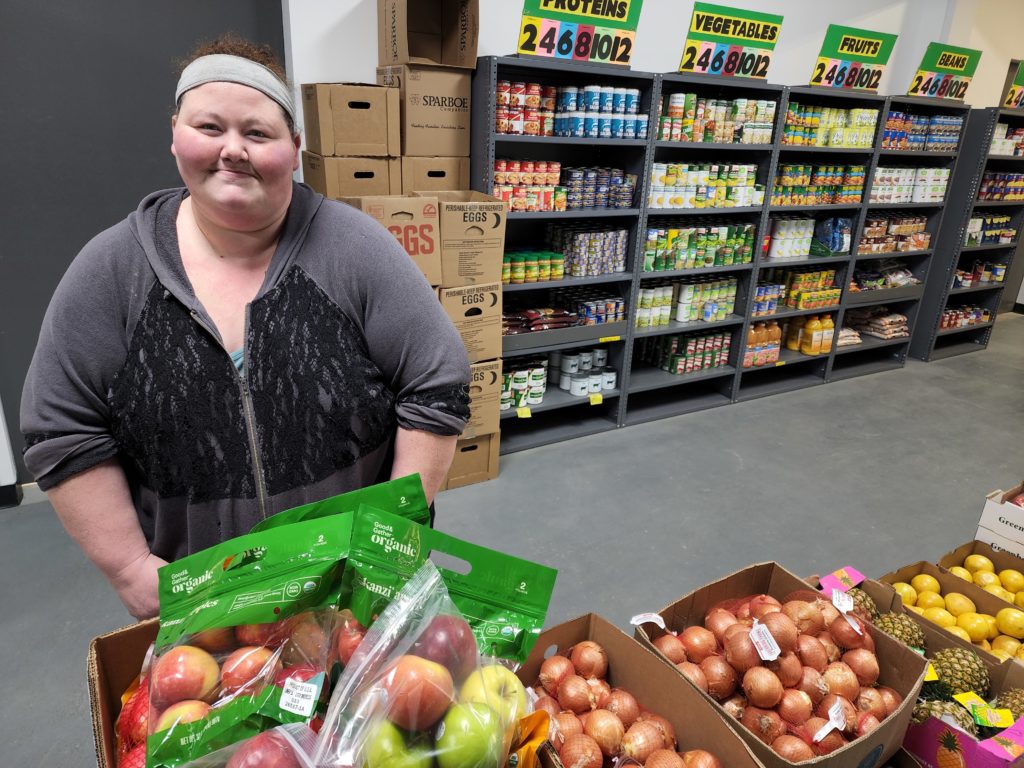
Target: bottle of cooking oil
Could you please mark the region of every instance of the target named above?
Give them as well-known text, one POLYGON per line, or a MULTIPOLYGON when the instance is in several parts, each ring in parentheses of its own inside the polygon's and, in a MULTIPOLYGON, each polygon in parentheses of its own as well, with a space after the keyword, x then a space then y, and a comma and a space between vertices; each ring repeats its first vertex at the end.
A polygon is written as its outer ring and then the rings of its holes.
POLYGON ((834 323, 831 315, 825 315, 821 321, 822 329, 821 350, 821 354, 826 355, 830 353, 832 346, 834 335, 834 323))
POLYGON ((808 319, 803 329, 800 352, 806 355, 815 356, 821 354, 822 326, 821 322, 815 315, 811 315, 808 319))
POLYGON ((803 331, 806 322, 806 318, 802 316, 791 318, 788 325, 786 343, 787 349, 794 351, 800 351, 803 331))

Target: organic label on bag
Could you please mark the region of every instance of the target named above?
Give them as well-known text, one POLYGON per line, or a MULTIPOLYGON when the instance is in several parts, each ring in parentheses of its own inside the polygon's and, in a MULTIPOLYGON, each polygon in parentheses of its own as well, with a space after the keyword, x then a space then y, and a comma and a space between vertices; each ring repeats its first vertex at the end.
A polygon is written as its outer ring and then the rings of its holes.
POLYGON ((635 36, 643 0, 524 0, 517 53, 569 61, 605 63, 629 67, 635 47, 635 36))
POLYGON ((780 648, 766 625, 756 622, 754 626, 750 631, 749 635, 761 659, 767 661, 777 660, 781 653, 780 648))
POLYGON ((695 2, 679 68, 679 72, 692 72, 733 77, 766 78, 780 30, 783 16, 700 2, 695 2))
POLYGON ((982 51, 933 42, 927 48, 921 63, 906 94, 914 96, 952 99, 963 101, 982 55, 982 51))
POLYGON ((898 35, 832 24, 828 28, 810 80, 810 85, 876 92, 898 35))

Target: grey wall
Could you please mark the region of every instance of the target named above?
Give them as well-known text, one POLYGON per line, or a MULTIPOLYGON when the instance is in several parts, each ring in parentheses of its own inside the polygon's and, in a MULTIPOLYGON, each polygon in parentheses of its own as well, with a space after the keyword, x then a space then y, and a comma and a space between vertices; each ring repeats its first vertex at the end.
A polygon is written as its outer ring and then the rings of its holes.
POLYGON ((18 409, 23 381, 50 296, 76 252, 95 234, 125 217, 148 191, 181 185, 170 152, 170 123, 177 62, 199 43, 229 31, 272 45, 284 62, 284 45, 281 4, 271 0, 174 0, 170 2, 96 0, 86 3, 49 3, 36 0, 6 0, 0 4, 0 97, 0 353, 0 397, 6 405, 6 420, 18 462, 18 482, 31 481, 20 458, 23 445, 18 427, 18 409))

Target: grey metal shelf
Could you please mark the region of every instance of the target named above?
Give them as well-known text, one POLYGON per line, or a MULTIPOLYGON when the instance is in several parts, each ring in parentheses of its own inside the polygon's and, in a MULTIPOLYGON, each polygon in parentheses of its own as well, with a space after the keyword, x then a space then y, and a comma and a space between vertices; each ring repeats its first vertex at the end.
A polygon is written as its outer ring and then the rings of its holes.
MULTIPOLYGON (((788 375, 774 379, 745 384, 741 381, 737 397, 737 402, 742 402, 769 396, 786 393, 826 383, 824 378, 813 373, 804 372, 794 375, 788 375)), ((757 368, 748 370, 744 372, 758 372, 767 369, 757 368)))
POLYGON ((878 154, 882 157, 897 159, 901 157, 917 157, 943 159, 955 158, 959 150, 949 151, 914 150, 884 149, 880 149, 878 154))
POLYGON ((620 218, 635 217, 639 215, 639 209, 635 208, 618 209, 614 208, 593 208, 589 209, 576 209, 561 211, 513 212, 508 213, 508 222, 528 220, 560 220, 585 218, 589 219, 598 218, 620 218))
POLYGON ((995 324, 992 320, 987 322, 980 323, 960 327, 943 329, 936 332, 939 337, 947 336, 990 328, 995 324))
POLYGON ((910 338, 906 337, 895 339, 883 339, 865 334, 861 333, 861 344, 838 347, 835 350, 835 354, 839 356, 853 352, 906 345, 910 344, 910 338))
POLYGON ((622 340, 629 330, 629 324, 625 322, 588 326, 581 326, 502 337, 503 357, 522 356, 557 350, 590 343, 609 343, 622 340))
POLYGON ((569 277, 558 280, 517 284, 503 284, 502 289, 503 293, 508 293, 557 288, 562 288, 632 281, 632 274, 623 272, 597 276, 575 277, 569 277))
POLYGON ((726 377, 734 375, 736 371, 734 366, 728 365, 716 367, 681 375, 672 374, 657 368, 650 367, 645 364, 642 368, 630 372, 629 381, 629 392, 635 393, 685 385, 694 382, 726 377))
POLYGON ((1014 241, 1010 243, 990 243, 971 246, 963 246, 960 250, 962 253, 967 252, 978 252, 994 250, 1015 249, 1019 246, 1019 241, 1014 241))
POLYGON ((781 308, 775 314, 767 315, 753 316, 751 321, 756 322, 768 321, 774 319, 782 319, 808 315, 821 314, 831 314, 841 309, 839 304, 831 306, 808 309, 797 309, 781 308))
POLYGON ((648 280, 652 279, 725 273, 750 271, 753 267, 752 263, 745 264, 705 267, 675 270, 670 270, 643 272, 640 273, 640 280, 648 280))
POLYGON ((773 259, 763 259, 759 264, 759 268, 806 266, 833 263, 840 263, 845 264, 850 258, 849 254, 837 254, 828 257, 773 259))
POLYGON ((843 210, 858 209, 862 207, 863 203, 837 203, 833 204, 807 205, 772 205, 768 208, 771 213, 800 212, 843 210))
POLYGON ((527 145, 534 144, 545 146, 599 146, 621 148, 647 148, 648 140, 644 139, 597 138, 581 137, 540 136, 530 135, 504 134, 495 134, 494 140, 498 144, 523 144, 527 145))
POLYGON ((949 293, 952 295, 959 295, 982 292, 996 290, 1000 290, 1005 287, 1005 282, 990 282, 963 288, 952 288, 949 293))
MULTIPOLYGON (((557 387, 555 383, 549 382, 541 403, 527 406, 532 414, 540 413, 565 408, 585 406, 590 407, 589 396, 575 396, 557 387)), ((519 418, 516 407, 502 412, 499 418, 503 421, 519 418)), ((606 401, 619 397, 620 389, 601 391, 602 399, 606 401)))
POLYGON ((924 292, 924 284, 894 288, 851 292, 847 291, 844 306, 862 306, 891 303, 912 300, 917 300, 921 298, 924 292))
POLYGON ((894 209, 914 209, 941 208, 945 206, 945 200, 938 202, 901 202, 897 203, 891 202, 878 202, 868 203, 868 209, 873 211, 877 210, 894 209))
POLYGON ((1024 155, 1008 155, 990 154, 987 159, 989 160, 1008 161, 1024 161, 1024 155))
POLYGON ((689 149, 701 151, 724 151, 761 152, 770 153, 772 149, 772 144, 755 144, 712 142, 704 142, 659 140, 654 143, 654 149, 689 149))
POLYGON ((516 429, 511 427, 515 422, 509 423, 503 428, 500 443, 500 454, 504 455, 601 433, 615 429, 618 425, 617 421, 601 415, 576 416, 574 411, 572 419, 549 421, 563 411, 537 420, 521 420, 525 424, 529 424, 529 429, 516 429))
MULTIPOLYGON (((843 364, 840 368, 833 367, 829 382, 837 382, 861 376, 897 370, 905 366, 905 358, 885 358, 868 360, 851 364, 843 364)), ((907 338, 904 342, 909 343, 907 338)))
POLYGON ((873 148, 851 147, 812 146, 804 145, 799 145, 781 144, 779 148, 782 153, 790 154, 803 153, 837 155, 847 155, 870 156, 873 152, 873 148))
POLYGON ((730 405, 733 401, 730 397, 718 391, 711 391, 703 390, 692 394, 684 389, 677 398, 673 398, 652 404, 635 406, 628 405, 624 422, 624 426, 633 426, 658 420, 680 416, 713 408, 730 405))
POLYGON ((941 360, 985 349, 986 343, 975 341, 959 341, 936 347, 932 354, 931 361, 941 360))
POLYGON ((1024 206, 1024 199, 1020 200, 975 200, 972 207, 979 208, 998 208, 1024 206))
POLYGON ((669 217, 676 216, 707 216, 732 215, 750 213, 762 213, 762 206, 751 206, 749 207, 726 207, 704 208, 647 208, 645 213, 649 216, 658 217, 665 216, 669 217))
POLYGON ((684 323, 672 320, 669 324, 650 328, 634 329, 633 338, 645 338, 678 333, 687 333, 707 331, 731 326, 742 325, 744 321, 743 315, 731 315, 723 320, 706 322, 702 321, 695 321, 684 323))
POLYGON ((857 254, 854 258, 854 262, 884 259, 889 258, 910 258, 915 257, 928 256, 933 253, 933 249, 926 249, 914 251, 898 251, 883 253, 875 253, 857 254))

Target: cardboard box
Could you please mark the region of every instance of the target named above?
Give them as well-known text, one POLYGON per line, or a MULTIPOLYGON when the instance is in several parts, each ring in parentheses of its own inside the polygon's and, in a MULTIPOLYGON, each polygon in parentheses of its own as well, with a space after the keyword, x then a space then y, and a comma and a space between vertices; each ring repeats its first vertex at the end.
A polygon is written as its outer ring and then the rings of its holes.
POLYGON ((979 523, 978 534, 975 539, 999 546, 1024 558, 1024 509, 1008 501, 1024 491, 1024 482, 1009 491, 996 490, 988 494, 979 523), (1015 543, 1006 547, 1002 545, 1007 542, 1015 543), (997 537, 993 542, 988 539, 997 537), (988 536, 989 532, 995 536, 988 536))
POLYGON ((402 156, 427 156, 468 157, 470 153, 471 74, 467 71, 435 66, 409 65, 396 65, 377 69, 378 84, 400 88, 402 156))
POLYGON ((454 458, 442 489, 448 490, 497 478, 499 465, 500 433, 494 433, 467 440, 458 440, 454 458))
MULTIPOLYGON (((926 663, 923 658, 874 627, 870 627, 880 667, 879 683, 894 688, 904 699, 900 707, 875 730, 826 757, 808 761, 808 765, 827 765, 831 768, 857 768, 861 766, 880 766, 899 749, 924 677, 926 663)), ((747 595, 768 594, 781 600, 794 591, 807 589, 807 583, 778 564, 770 562, 750 566, 694 591, 658 612, 668 628, 677 631, 692 625, 701 625, 708 610, 721 601, 747 595)), ((788 768, 791 764, 783 760, 770 748, 745 728, 739 727, 737 731, 760 761, 770 768, 788 768)), ((664 632, 652 622, 637 627, 636 636, 681 678, 682 674, 654 647, 652 641, 664 632)), ((705 693, 699 693, 714 705, 722 718, 729 717, 717 702, 705 693)))
POLYGON ((115 726, 121 707, 121 695, 140 673, 147 651, 156 638, 159 623, 155 619, 129 626, 96 638, 90 643, 87 660, 87 677, 98 768, 115 768, 117 760, 115 726))
POLYGON ((437 192, 441 230, 442 286, 452 286, 500 282, 508 208, 507 204, 497 198, 478 192, 437 192))
POLYGON ((470 363, 500 358, 502 349, 501 335, 502 301, 501 282, 489 284, 441 288, 438 293, 441 304, 463 339, 470 363))
POLYGON ((303 176, 305 183, 328 198, 338 200, 348 197, 397 194, 401 188, 401 161, 397 158, 339 157, 324 157, 308 151, 302 151, 303 176))
POLYGON ((398 89, 366 84, 323 83, 302 85, 302 94, 306 149, 321 156, 399 156, 401 152, 401 126, 400 95, 398 89))
POLYGON ((498 432, 500 428, 500 402, 502 387, 502 360, 471 364, 471 379, 469 388, 471 417, 459 439, 469 439, 498 432))
POLYGON ((479 0, 378 0, 377 8, 378 30, 378 62, 382 65, 412 63, 433 63, 456 67, 475 68, 476 64, 479 33, 479 0))
POLYGON ((986 543, 995 551, 1000 552, 1004 552, 1015 555, 1016 557, 1024 559, 1024 543, 1011 539, 1005 537, 985 527, 979 526, 974 537, 977 541, 986 543))
POLYGON ((345 198, 345 202, 363 211, 375 219, 391 232, 421 270, 429 283, 433 286, 441 285, 441 263, 438 242, 439 235, 437 203, 436 198, 424 196, 413 197, 403 196, 369 196, 371 197, 345 198))
POLYGON ((996 574, 1005 569, 1012 569, 1024 572, 1024 559, 1011 552, 995 548, 988 543, 977 540, 972 540, 943 555, 936 564, 940 567, 947 570, 955 566, 962 566, 965 559, 972 554, 980 554, 990 559, 994 564, 996 574))
MULTIPOLYGON (((531 687, 537 683, 541 664, 548 657, 558 652, 566 652, 574 645, 585 640, 592 640, 603 647, 608 657, 607 681, 614 688, 621 688, 632 694, 642 708, 667 719, 672 725, 679 741, 678 750, 704 749, 716 755, 723 765, 729 768, 742 768, 762 765, 729 724, 681 675, 667 674, 663 662, 650 651, 597 614, 591 613, 547 629, 539 637, 531 654, 517 673, 524 685, 531 687)), ((551 765, 561 767, 555 755, 551 765)))
POLYGON ((888 761, 888 768, 920 768, 921 764, 908 751, 901 749, 888 761))
POLYGON ((402 194, 411 195, 418 192, 454 191, 467 188, 469 184, 469 157, 402 157, 402 194))

